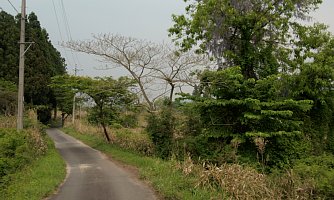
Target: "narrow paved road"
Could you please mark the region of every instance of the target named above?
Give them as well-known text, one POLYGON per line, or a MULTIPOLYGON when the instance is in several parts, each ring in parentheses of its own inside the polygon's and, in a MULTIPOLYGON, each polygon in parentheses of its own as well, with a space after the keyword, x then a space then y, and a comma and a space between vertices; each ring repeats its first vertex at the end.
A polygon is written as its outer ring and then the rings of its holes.
POLYGON ((58 192, 49 198, 52 200, 147 200, 156 199, 152 191, 146 186, 133 178, 121 168, 117 166, 102 154, 98 151, 91 148, 70 136, 63 133, 57 129, 49 129, 47 132, 49 136, 53 139, 57 148, 67 164, 67 171, 68 175, 64 183, 60 188, 58 192))

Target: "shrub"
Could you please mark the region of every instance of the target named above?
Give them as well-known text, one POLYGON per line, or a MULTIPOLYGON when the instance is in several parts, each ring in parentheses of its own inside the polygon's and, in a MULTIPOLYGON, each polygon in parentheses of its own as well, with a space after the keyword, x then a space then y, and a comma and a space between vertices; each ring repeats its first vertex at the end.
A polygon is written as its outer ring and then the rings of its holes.
POLYGON ((234 152, 230 144, 229 146, 223 138, 214 138, 208 137, 202 134, 195 137, 189 136, 182 138, 177 139, 173 147, 173 152, 178 159, 183 160, 183 156, 185 156, 188 152, 195 159, 199 158, 202 160, 208 161, 212 163, 221 164, 225 162, 233 162, 234 160, 232 153, 234 152))
POLYGON ((151 137, 152 140, 155 146, 155 152, 158 157, 165 159, 170 157, 171 156, 172 148, 172 142, 174 130, 175 119, 171 110, 170 107, 166 107, 158 114, 151 114, 148 118, 147 122, 148 124, 146 128, 147 131, 151 137))
POLYGON ((125 114, 120 116, 119 119, 121 125, 126 128, 135 128, 138 124, 138 117, 136 113, 128 113, 130 114, 125 114))
POLYGON ((5 129, 1 128, 0 131, 0 184, 4 182, 5 176, 15 172, 37 157, 45 152, 47 147, 43 139, 39 134, 32 130, 27 130, 18 132, 14 129, 5 129))
POLYGON ((323 155, 321 156, 313 156, 297 161, 293 169, 294 171, 304 182, 309 181, 313 182, 314 186, 314 190, 313 192, 315 196, 327 199, 334 199, 334 155, 323 155))

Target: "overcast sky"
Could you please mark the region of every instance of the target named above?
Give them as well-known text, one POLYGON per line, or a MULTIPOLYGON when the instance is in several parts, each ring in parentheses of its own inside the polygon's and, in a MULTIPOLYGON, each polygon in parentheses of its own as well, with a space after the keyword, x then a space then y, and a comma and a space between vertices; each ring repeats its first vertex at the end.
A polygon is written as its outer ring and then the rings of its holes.
MULTIPOLYGON (((72 74, 75 63, 82 71, 77 72, 80 75, 88 75, 93 76, 112 75, 117 76, 121 74, 121 71, 103 71, 94 69, 103 65, 93 58, 84 54, 75 53, 73 57, 69 50, 66 51, 58 45, 62 41, 68 41, 68 31, 66 31, 66 18, 70 29, 70 34, 73 40, 90 39, 92 34, 103 33, 117 33, 125 36, 129 36, 158 42, 169 41, 167 30, 172 25, 171 14, 179 14, 183 12, 185 5, 183 0, 89 0, 27 0, 27 13, 34 12, 36 13, 42 26, 46 29, 53 43, 66 59, 68 66, 68 72, 72 74), (59 24, 58 29, 57 16, 59 24)), ((326 24, 330 26, 330 30, 334 35, 334 0, 325 0, 318 11, 312 14, 315 20, 326 24)), ((16 13, 9 2, 20 12, 21 0, 0 0, 0 7, 7 12, 15 15, 16 13)))

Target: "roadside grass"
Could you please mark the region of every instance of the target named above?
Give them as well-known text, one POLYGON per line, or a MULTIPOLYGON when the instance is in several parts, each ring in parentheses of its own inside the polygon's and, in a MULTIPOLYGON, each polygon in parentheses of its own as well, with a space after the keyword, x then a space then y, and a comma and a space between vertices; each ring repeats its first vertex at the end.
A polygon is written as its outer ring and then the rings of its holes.
POLYGON ((0 115, 0 199, 9 200, 22 200, 26 199, 33 200, 39 200, 44 198, 53 193, 53 192, 64 179, 66 174, 66 167, 65 163, 55 148, 54 144, 50 138, 45 133, 46 126, 43 125, 38 122, 36 112, 32 110, 26 112, 24 120, 25 127, 23 131, 16 131, 16 116, 4 116, 0 115))
POLYGON ((45 198, 53 193, 59 185, 64 179, 66 174, 66 168, 65 163, 55 148, 53 143, 50 138, 46 138, 48 147, 46 154, 40 157, 35 160, 29 165, 25 167, 17 173, 10 175, 10 180, 8 184, 4 190, 0 192, 0 199, 13 200, 39 200, 45 198))
POLYGON ((222 199, 223 194, 215 191, 211 191, 200 187, 195 187, 198 177, 192 176, 185 176, 181 171, 176 168, 177 164, 174 160, 166 161, 152 157, 147 157, 134 152, 122 149, 114 145, 106 143, 101 136, 90 134, 81 134, 77 132, 72 128, 68 127, 63 129, 64 132, 80 140, 93 148, 94 148, 103 152, 114 159, 128 165, 135 166, 138 170, 141 179, 148 181, 161 197, 163 199, 183 199, 187 200, 218 199, 222 199))

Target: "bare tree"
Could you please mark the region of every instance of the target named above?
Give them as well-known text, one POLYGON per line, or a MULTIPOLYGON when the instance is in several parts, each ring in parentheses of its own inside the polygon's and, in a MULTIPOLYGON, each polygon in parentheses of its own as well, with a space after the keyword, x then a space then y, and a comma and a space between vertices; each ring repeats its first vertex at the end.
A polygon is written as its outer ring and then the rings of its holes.
POLYGON ((145 40, 141 40, 129 37, 111 34, 101 34, 92 36, 94 39, 82 41, 71 41, 62 45, 73 50, 99 56, 103 62, 110 62, 127 70, 132 77, 138 84, 140 94, 147 104, 150 111, 155 111, 154 101, 160 97, 169 93, 169 100, 172 101, 176 86, 177 87, 181 87, 187 84, 190 85, 193 81, 188 74, 196 67, 202 67, 208 63, 207 59, 203 56, 197 55, 193 52, 181 52, 170 46, 166 45, 159 45, 145 40))
POLYGON ((197 82, 195 77, 190 75, 196 70, 201 70, 208 67, 212 64, 206 55, 199 55, 192 51, 186 51, 188 52, 181 51, 170 45, 160 45, 161 52, 158 65, 152 66, 147 66, 153 73, 154 77, 166 83, 170 88, 165 90, 169 93, 168 98, 170 102, 172 102, 174 93, 176 88, 180 88, 180 91, 185 85, 193 87, 197 82))
POLYGON ((140 89, 142 95, 148 106, 149 110, 154 110, 154 105, 152 101, 149 96, 149 83, 151 80, 151 70, 146 67, 152 63, 155 57, 160 54, 159 48, 154 44, 150 42, 143 40, 139 40, 134 38, 111 34, 101 34, 97 35, 93 35, 93 39, 82 41, 71 41, 62 45, 73 50, 99 56, 103 60, 101 61, 111 62, 126 69, 137 83, 140 89))

